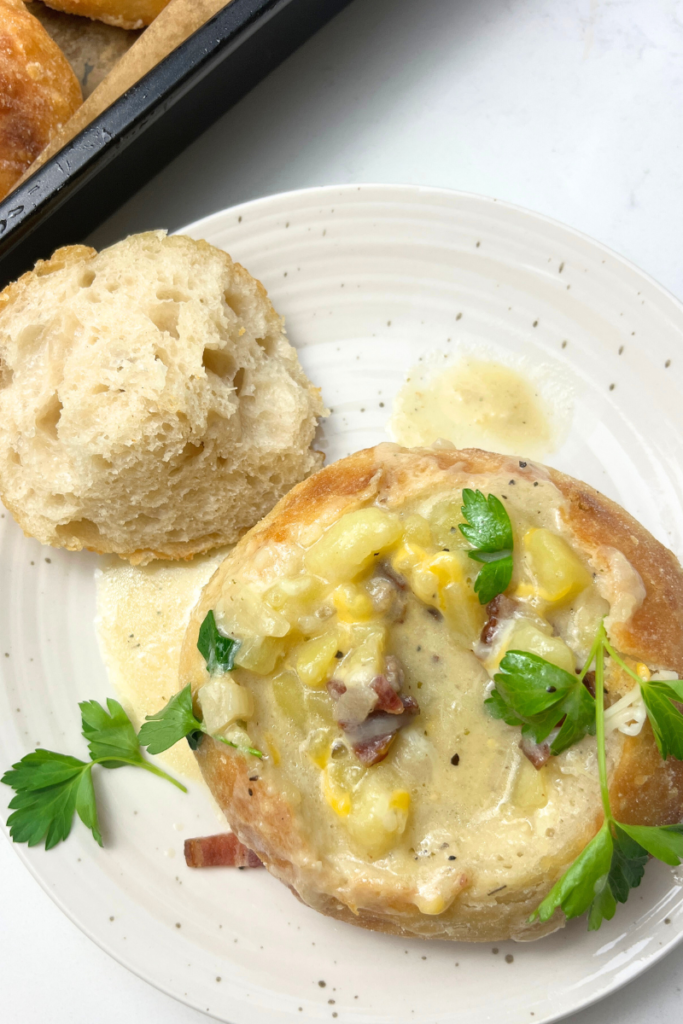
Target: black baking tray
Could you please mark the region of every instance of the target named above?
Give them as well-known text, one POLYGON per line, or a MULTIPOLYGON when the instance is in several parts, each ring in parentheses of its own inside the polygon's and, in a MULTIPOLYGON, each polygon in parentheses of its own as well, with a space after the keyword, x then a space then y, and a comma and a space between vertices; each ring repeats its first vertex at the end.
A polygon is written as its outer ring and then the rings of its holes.
POLYGON ((177 48, 0 203, 0 288, 31 267, 37 258, 47 258, 59 246, 83 241, 90 232, 297 48, 351 1, 347 0, 233 0, 177 48))

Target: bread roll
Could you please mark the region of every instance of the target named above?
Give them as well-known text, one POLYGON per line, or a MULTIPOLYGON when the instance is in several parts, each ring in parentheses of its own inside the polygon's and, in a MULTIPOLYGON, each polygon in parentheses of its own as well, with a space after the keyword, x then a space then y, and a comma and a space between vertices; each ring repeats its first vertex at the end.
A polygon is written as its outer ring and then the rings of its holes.
POLYGON ((56 10, 97 20, 124 29, 140 29, 150 24, 170 0, 44 0, 46 5, 56 10))
POLYGON ((10 192, 17 181, 56 133, 79 107, 82 101, 80 86, 65 56, 37 19, 27 11, 21 0, 0 0, 0 199, 10 192))
MULTIPOLYGON (((476 450, 408 450, 386 444, 342 459, 296 487, 238 544, 208 583, 190 622, 181 658, 180 686, 192 683, 196 706, 210 732, 232 740, 240 751, 206 736, 196 753, 203 774, 239 839, 308 905, 341 921, 405 936, 472 941, 538 938, 565 923, 560 911, 547 923, 528 924, 528 917, 598 829, 602 820, 594 738, 588 736, 544 764, 520 748, 520 730, 492 717, 483 705, 499 662, 508 648, 532 651, 571 671, 585 662, 602 616, 612 642, 629 658, 644 663, 638 670, 683 670, 683 573, 675 558, 627 513, 586 485, 540 465, 476 450), (478 569, 458 528, 464 487, 497 495, 508 510, 514 533, 514 573, 506 595, 484 609, 471 586, 478 569), (210 610, 223 631, 241 641, 232 673, 210 677, 197 646, 198 630, 210 610), (262 761, 244 751, 249 746, 266 754, 262 761)), ((658 825, 682 820, 683 764, 660 760, 648 722, 635 737, 618 730, 628 724, 608 713, 607 753, 614 813, 627 822, 658 825)), ((610 660, 605 678, 610 705, 634 685, 610 660)))
POLYGON ((54 546, 116 553, 140 564, 157 557, 185 558, 232 541, 263 516, 292 485, 320 466, 322 455, 309 449, 323 408, 318 392, 306 377, 262 285, 223 252, 204 242, 159 231, 133 236, 99 253, 80 245, 62 249, 0 294, 0 496, 27 534, 54 546))

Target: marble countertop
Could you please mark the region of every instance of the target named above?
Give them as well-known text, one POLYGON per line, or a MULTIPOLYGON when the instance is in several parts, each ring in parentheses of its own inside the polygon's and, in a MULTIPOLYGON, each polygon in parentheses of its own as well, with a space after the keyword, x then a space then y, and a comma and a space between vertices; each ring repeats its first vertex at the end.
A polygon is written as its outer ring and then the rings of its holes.
MULTIPOLYGON (((402 0, 358 0, 268 78, 93 234, 92 245, 106 245, 131 232, 164 226, 172 230, 219 209, 265 194, 315 185, 355 182, 397 182, 449 187, 498 197, 554 217, 598 239, 634 262, 683 300, 683 204, 679 190, 683 160, 683 0, 402 0)), ((10 1024, 117 1024, 124 1020, 188 1024, 207 1018, 157 991, 112 961, 68 920, 28 874, 5 841, 0 841, 0 976, 4 1019, 10 1024)), ((652 1024, 677 1019, 683 983, 683 945, 627 988, 570 1018, 571 1024, 652 1024)))

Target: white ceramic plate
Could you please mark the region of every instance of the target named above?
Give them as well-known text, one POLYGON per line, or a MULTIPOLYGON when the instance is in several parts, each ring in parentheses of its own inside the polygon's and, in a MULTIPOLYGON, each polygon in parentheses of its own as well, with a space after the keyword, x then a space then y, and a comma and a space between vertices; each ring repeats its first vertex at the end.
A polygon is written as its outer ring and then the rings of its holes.
MULTIPOLYGON (((265 283, 306 369, 334 411, 324 427, 322 441, 329 461, 383 439, 394 396, 408 368, 430 349, 466 344, 555 364, 575 386, 575 413, 567 442, 549 461, 620 501, 660 539, 683 554, 681 435, 683 431, 683 307, 631 265, 596 243, 542 217, 484 198, 416 187, 365 186, 316 189, 266 198, 220 213, 191 226, 187 231, 226 249, 265 283)), ((485 1024, 541 1024, 575 1011, 635 977, 673 946, 683 935, 683 888, 668 868, 653 863, 643 885, 598 933, 587 933, 584 919, 536 945, 475 946, 411 941, 369 933, 319 917, 264 872, 187 871, 182 858, 182 838, 214 831, 218 825, 204 790, 184 795, 143 772, 110 772, 99 789, 106 846, 101 851, 79 823, 68 842, 50 852, 14 847, 46 891, 83 930, 119 961, 166 992, 231 1024, 284 1024, 305 1020, 384 1024, 485 1024)), ((109 693, 93 629, 95 556, 52 551, 24 538, 8 514, 0 524, 0 743, 3 768, 40 744, 77 755, 82 750, 76 702, 109 693)))

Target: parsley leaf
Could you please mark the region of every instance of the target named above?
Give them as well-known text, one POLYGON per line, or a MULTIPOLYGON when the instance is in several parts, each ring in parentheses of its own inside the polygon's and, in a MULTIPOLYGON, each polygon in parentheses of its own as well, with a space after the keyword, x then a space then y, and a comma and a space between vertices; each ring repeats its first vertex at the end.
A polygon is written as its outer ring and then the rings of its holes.
POLYGON ((240 646, 240 642, 220 632, 215 620, 214 612, 210 610, 204 619, 199 631, 197 647, 205 660, 207 669, 210 675, 222 674, 233 669, 235 656, 240 646))
POLYGON ((67 838, 71 830, 74 812, 78 810, 79 816, 92 831, 97 843, 103 844, 97 821, 91 774, 91 765, 75 758, 46 750, 40 749, 27 755, 6 772, 0 781, 12 787, 16 793, 8 807, 14 812, 7 818, 11 836, 14 842, 26 842, 33 847, 45 839, 45 848, 49 850, 59 842, 67 838))
POLYGON ((108 760, 104 767, 116 768, 132 761, 139 764, 145 764, 140 751, 140 745, 133 726, 121 705, 109 697, 107 703, 108 712, 95 700, 79 703, 82 719, 82 734, 88 742, 89 752, 92 760, 107 759, 125 754, 126 761, 108 760))
POLYGON ((481 604, 487 604, 508 587, 512 578, 513 564, 512 554, 513 540, 511 521, 505 508, 497 497, 490 494, 486 499, 481 492, 467 488, 462 491, 464 504, 461 510, 467 522, 459 527, 465 537, 475 548, 468 556, 484 565, 475 579, 474 589, 481 604))
POLYGON ((142 745, 147 747, 149 753, 158 754, 168 749, 181 739, 187 737, 192 749, 196 750, 203 732, 203 723, 194 716, 191 687, 188 683, 184 688, 172 697, 165 707, 156 713, 146 717, 146 722, 142 726, 139 733, 139 740, 142 745))
POLYGON ((529 921, 548 921, 558 907, 562 908, 567 918, 579 916, 587 911, 596 897, 604 889, 611 867, 613 851, 613 841, 608 822, 606 820, 598 832, 552 889, 531 917, 529 921))
POLYGON ((510 519, 505 508, 497 497, 490 494, 487 500, 481 492, 466 488, 463 492, 463 504, 462 512, 468 522, 460 526, 460 530, 469 542, 481 552, 496 552, 513 547, 513 537, 510 519))
POLYGON ((142 768, 171 782, 186 793, 185 787, 142 757, 134 728, 120 704, 109 698, 107 710, 94 700, 80 704, 83 735, 88 742, 91 758, 89 762, 41 748, 25 756, 3 775, 0 781, 16 791, 9 805, 11 812, 8 821, 12 840, 34 846, 44 840, 47 851, 69 836, 76 812, 98 843, 102 846, 92 774, 93 765, 99 764, 111 769, 128 765, 142 768))
POLYGON ((541 744, 555 729, 559 730, 550 745, 550 754, 557 755, 588 734, 595 732, 595 701, 580 678, 536 655, 519 651, 508 651, 500 663, 500 670, 494 677, 496 688, 486 702, 494 717, 502 718, 511 725, 522 723, 523 734, 541 744), (508 706, 507 717, 503 714, 503 705, 508 706))
POLYGON ((617 902, 626 903, 631 889, 640 886, 648 856, 647 851, 624 831, 624 827, 605 819, 601 829, 558 882, 530 919, 547 921, 560 905, 567 918, 577 917, 585 912, 589 912, 588 930, 597 930, 604 919, 611 920, 616 910, 617 902))
POLYGON ((502 720, 507 724, 511 726, 523 726, 524 722, 516 715, 497 689, 491 691, 490 695, 484 702, 488 709, 490 715, 496 719, 502 720))
POLYGON ((648 858, 648 852, 630 834, 626 827, 615 823, 613 836, 614 844, 613 858, 609 876, 609 884, 615 899, 622 903, 626 903, 630 889, 640 886, 648 858))
POLYGON ((618 828, 626 834, 647 853, 671 866, 678 866, 683 859, 683 825, 679 824, 657 827, 628 825, 620 823, 618 828))
MULTIPOLYGON (((491 601, 499 594, 504 592, 510 584, 513 570, 513 562, 512 555, 508 552, 500 552, 485 564, 476 577, 474 585, 474 592, 478 595, 480 604, 485 605, 491 601)), ((485 561, 480 552, 469 552, 469 557, 478 561, 485 561)))
POLYGON ((192 750, 196 750, 205 734, 226 745, 260 758, 264 757, 262 752, 252 747, 242 747, 223 736, 210 734, 202 721, 194 716, 191 685, 187 684, 185 688, 177 693, 162 710, 151 716, 146 716, 146 721, 140 729, 139 740, 153 754, 162 752, 186 737, 192 750))
POLYGON ((679 760, 683 760, 683 715, 672 701, 683 701, 683 682, 679 680, 650 682, 640 680, 640 689, 661 757, 665 759, 670 755, 679 760), (680 684, 676 688, 673 684, 680 684))

